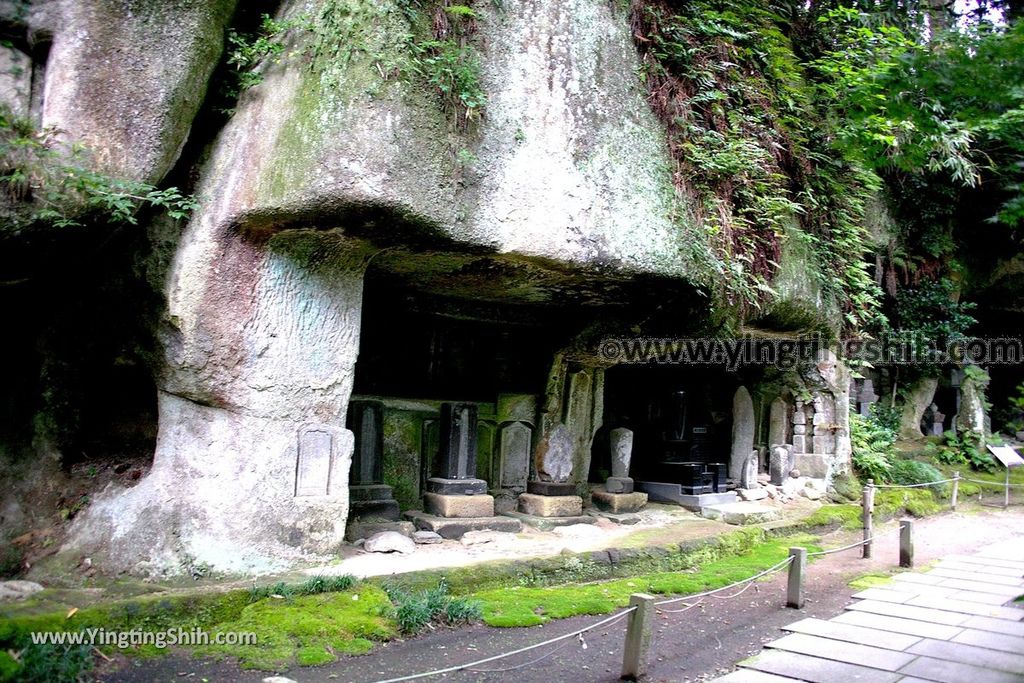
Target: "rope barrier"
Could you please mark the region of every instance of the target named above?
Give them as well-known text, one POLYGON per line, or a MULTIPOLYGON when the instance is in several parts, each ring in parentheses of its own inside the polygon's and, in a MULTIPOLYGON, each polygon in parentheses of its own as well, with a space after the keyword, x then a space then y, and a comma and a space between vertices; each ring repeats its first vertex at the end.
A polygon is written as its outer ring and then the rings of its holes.
MULTIPOLYGON (((620 620, 637 609, 636 607, 630 607, 622 612, 579 630, 538 643, 505 653, 464 664, 437 670, 378 681, 375 683, 399 683, 463 670, 532 650, 570 638, 575 637, 604 625, 620 620)), ((546 657, 559 649, 558 648, 544 656, 546 657)))
POLYGON ((678 602, 709 596, 735 587, 744 584, 752 582, 764 576, 778 571, 787 566, 794 560, 791 556, 787 558, 759 573, 753 576, 719 588, 691 595, 684 596, 663 601, 656 603, 656 606, 671 604, 678 602))
POLYGON ((866 539, 859 541, 837 548, 806 553, 808 557, 823 556, 845 551, 854 548, 865 545, 879 538, 890 535, 899 531, 899 526, 886 532, 876 534, 866 539))
POLYGON ((963 478, 960 480, 980 484, 982 484, 1004 488, 1007 486, 1012 487, 1024 487, 1024 484, 1020 483, 1006 483, 994 482, 990 481, 973 479, 969 478, 963 478))
POLYGON ((952 479, 948 479, 909 485, 873 484, 874 488, 893 489, 908 489, 919 488, 958 481, 954 478, 952 479))

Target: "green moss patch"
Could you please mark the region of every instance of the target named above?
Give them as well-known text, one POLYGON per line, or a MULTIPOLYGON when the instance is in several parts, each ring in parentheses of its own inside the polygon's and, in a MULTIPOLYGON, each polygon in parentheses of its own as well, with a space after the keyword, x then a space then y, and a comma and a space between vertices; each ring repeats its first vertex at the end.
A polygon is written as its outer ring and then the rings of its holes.
POLYGON ((242 668, 282 671, 292 666, 307 666, 324 664, 335 660, 338 656, 364 654, 373 648, 373 642, 393 638, 397 632, 394 622, 389 616, 392 606, 386 594, 375 586, 364 584, 350 591, 303 596, 292 599, 265 598, 244 608, 238 618, 218 624, 210 630, 212 634, 250 633, 255 635, 255 644, 211 645, 196 648, 194 653, 200 656, 237 657, 242 668))
POLYGON ((888 585, 893 581, 892 575, 882 572, 872 572, 857 577, 848 583, 850 587, 860 590, 888 585))
POLYGON ((749 577, 786 558, 789 546, 798 545, 812 547, 813 537, 803 535, 771 539, 741 554, 700 563, 689 571, 659 572, 634 577, 596 583, 551 587, 518 586, 472 593, 472 597, 482 602, 484 623, 496 627, 516 627, 542 624, 554 618, 564 618, 573 616, 605 614, 627 605, 631 594, 639 592, 667 595, 686 595, 724 586, 749 577))
POLYGON ((843 504, 824 505, 800 523, 805 528, 830 527, 836 527, 844 529, 858 529, 862 527, 862 509, 861 505, 843 504))

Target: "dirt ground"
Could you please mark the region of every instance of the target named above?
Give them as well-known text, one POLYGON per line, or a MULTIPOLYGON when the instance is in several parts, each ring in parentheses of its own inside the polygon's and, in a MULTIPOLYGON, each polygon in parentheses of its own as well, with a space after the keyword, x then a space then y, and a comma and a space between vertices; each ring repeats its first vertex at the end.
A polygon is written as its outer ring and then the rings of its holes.
MULTIPOLYGON (((849 581, 866 572, 895 571, 898 558, 897 534, 889 534, 877 540, 872 559, 861 559, 859 549, 826 556, 810 564, 806 586, 807 606, 800 612, 784 607, 785 573, 779 573, 735 597, 706 598, 701 605, 681 613, 658 614, 651 650, 648 680, 654 682, 702 681, 729 670, 738 661, 758 651, 763 643, 776 638, 780 627, 806 616, 829 618, 842 610, 856 590, 848 586, 849 581)), ((335 681, 366 683, 456 665, 539 642, 599 621, 603 617, 577 617, 530 628, 496 629, 481 625, 455 630, 441 630, 404 641, 382 645, 368 655, 346 659, 321 667, 291 670, 287 675, 298 681, 335 681)), ((479 670, 463 671, 421 680, 536 683, 563 681, 578 683, 608 683, 619 680, 625 621, 621 620, 575 639, 480 666, 479 670)), ((944 555, 972 552, 984 545, 1024 533, 1024 510, 988 510, 951 514, 915 522, 915 556, 919 567, 944 555)), ((231 662, 197 661, 180 652, 157 659, 119 660, 101 670, 101 680, 113 682, 186 681, 260 681, 269 674, 240 670, 231 662)), ((855 533, 837 532, 824 540, 824 547, 837 547, 858 538, 855 533)), ((878 531, 895 528, 893 521, 878 531)))

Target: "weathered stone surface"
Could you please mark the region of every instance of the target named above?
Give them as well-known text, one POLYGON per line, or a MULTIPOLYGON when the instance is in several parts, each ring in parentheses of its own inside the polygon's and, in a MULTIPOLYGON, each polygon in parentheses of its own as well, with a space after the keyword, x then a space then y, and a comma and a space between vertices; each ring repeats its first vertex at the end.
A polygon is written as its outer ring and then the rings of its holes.
POLYGON ((522 489, 526 486, 529 474, 530 460, 530 454, 532 450, 532 428, 521 422, 512 422, 501 427, 499 434, 500 474, 500 487, 522 489))
POLYGON ((444 539, 438 534, 432 531, 423 530, 419 530, 412 533, 412 540, 417 544, 435 544, 443 542, 444 539))
POLYGON ((769 497, 769 493, 765 488, 747 489, 743 489, 741 488, 736 491, 740 499, 744 501, 753 501, 762 500, 769 497))
POLYGON ((101 168, 112 174, 153 183, 162 179, 177 159, 206 92, 208 80, 221 55, 224 32, 237 0, 179 3, 134 3, 129 10, 120 4, 90 0, 67 0, 59 2, 59 15, 46 69, 42 125, 64 131, 69 138, 90 148, 101 168))
POLYGON ((392 531, 411 538, 415 530, 414 525, 409 521, 375 520, 364 521, 360 519, 350 519, 346 526, 345 539, 350 542, 355 542, 361 539, 366 539, 380 532, 392 531))
POLYGON ((825 455, 805 453, 803 454, 795 454, 793 467, 800 472, 801 475, 813 478, 820 479, 826 478, 828 471, 828 465, 825 455))
POLYGON ((7 105, 10 109, 11 113, 17 116, 24 117, 29 115, 31 92, 32 67, 31 59, 24 53, 13 47, 0 46, 0 103, 7 105))
POLYGON ((637 492, 629 493, 612 493, 605 491, 596 490, 592 492, 592 498, 594 505, 600 509, 613 513, 623 513, 636 512, 643 508, 647 503, 648 497, 646 493, 637 492))
POLYGON ((497 399, 496 412, 496 418, 499 423, 512 422, 520 422, 530 425, 534 425, 537 417, 537 400, 534 394, 499 394, 497 399))
POLYGON ((707 507, 701 509, 701 515, 710 519, 719 520, 731 525, 745 525, 758 524, 778 520, 781 516, 780 512, 776 509, 748 502, 738 502, 736 503, 715 505, 707 507))
POLYGON ((508 518, 517 520, 522 523, 542 531, 551 531, 558 528, 586 524, 595 524, 597 520, 595 517, 588 515, 580 515, 564 517, 547 517, 529 514, 519 511, 512 511, 504 513, 508 518))
POLYGON ((569 481, 573 470, 573 453, 574 445, 572 436, 567 427, 562 423, 553 428, 551 432, 542 442, 539 449, 537 459, 537 470, 541 480, 560 483, 569 481))
POLYGON ((469 532, 482 530, 503 531, 513 533, 517 533, 522 530, 522 523, 517 519, 507 516, 499 516, 475 518, 447 518, 416 511, 411 511, 404 514, 415 524, 418 529, 432 531, 449 540, 459 539, 469 532))
POLYGON ((903 406, 900 419, 899 434, 900 438, 910 440, 917 440, 922 438, 921 423, 925 410, 933 401, 938 384, 938 378, 922 378, 905 393, 905 402, 903 406))
POLYGON ((757 480, 759 459, 757 451, 752 451, 748 457, 742 470, 739 486, 744 489, 757 489, 760 485, 757 480))
POLYGON ((627 477, 613 477, 615 476, 607 478, 605 486, 605 490, 610 493, 618 493, 620 494, 633 492, 634 488, 634 479, 627 477))
POLYGON ((0 601, 9 600, 20 600, 28 597, 44 589, 42 585, 31 581, 19 580, 0 581, 0 601))
POLYGON ((771 450, 769 465, 770 482, 774 485, 778 486, 783 484, 789 473, 791 467, 788 450, 782 446, 773 446, 771 450))
POLYGON ((633 432, 625 428, 617 428, 610 431, 611 465, 612 477, 619 478, 629 478, 629 473, 633 447, 633 432))
POLYGON ((986 414, 984 406, 984 400, 985 384, 968 376, 962 380, 960 388, 961 394, 960 409, 955 418, 955 426, 958 431, 970 432, 984 444, 985 438, 990 430, 986 428, 986 414))
POLYGON ((428 492, 424 494, 425 511, 430 514, 452 518, 466 518, 489 517, 494 515, 494 498, 489 495, 450 495, 436 494, 428 492))
POLYGON ((754 444, 755 421, 753 405, 751 396, 746 387, 741 386, 734 394, 732 406, 732 447, 728 474, 729 478, 737 481, 741 479, 743 470, 754 444))
POLYGON ((396 552, 405 554, 415 552, 415 542, 409 537, 397 532, 391 531, 384 531, 373 535, 366 539, 363 545, 363 549, 368 552, 376 552, 381 553, 396 552))
POLYGON ((788 404, 781 398, 776 398, 771 402, 769 413, 769 422, 768 445, 771 447, 777 444, 784 444, 789 442, 790 422, 788 404))
POLYGON ((519 495, 518 511, 528 515, 543 517, 561 517, 578 516, 582 514, 582 499, 578 496, 545 496, 527 493, 519 495))
POLYGON ((576 486, 569 482, 564 482, 560 483, 554 482, 532 480, 528 482, 526 493, 549 496, 565 496, 576 495, 576 486))
POLYGON ((486 530, 473 530, 465 533, 459 541, 464 545, 477 545, 487 543, 508 543, 515 540, 515 534, 506 531, 486 530))

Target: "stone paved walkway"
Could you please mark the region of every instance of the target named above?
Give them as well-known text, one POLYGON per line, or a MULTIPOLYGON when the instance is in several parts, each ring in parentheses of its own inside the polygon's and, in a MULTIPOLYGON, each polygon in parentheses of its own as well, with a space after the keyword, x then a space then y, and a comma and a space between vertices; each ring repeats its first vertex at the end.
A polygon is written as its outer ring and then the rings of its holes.
POLYGON ((816 683, 920 683, 926 681, 945 683, 1024 683, 1024 603, 1013 602, 1024 593, 1024 537, 981 549, 977 554, 946 557, 927 572, 898 574, 890 584, 856 593, 846 612, 830 620, 802 619, 783 628, 789 634, 768 644, 761 653, 740 663, 737 671, 716 679, 711 683, 782 683, 786 681, 808 681, 816 683))

